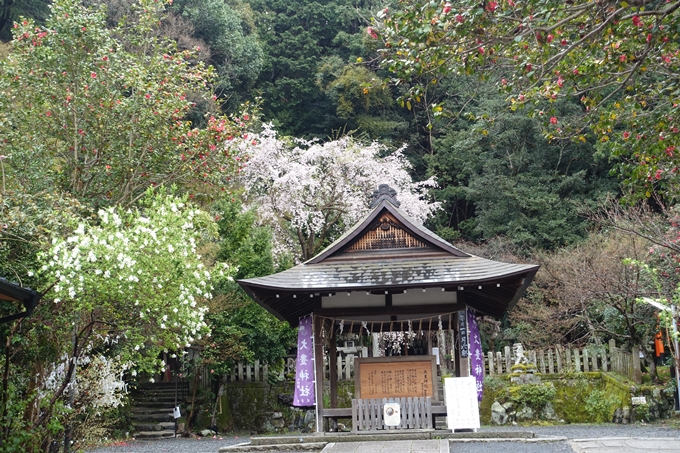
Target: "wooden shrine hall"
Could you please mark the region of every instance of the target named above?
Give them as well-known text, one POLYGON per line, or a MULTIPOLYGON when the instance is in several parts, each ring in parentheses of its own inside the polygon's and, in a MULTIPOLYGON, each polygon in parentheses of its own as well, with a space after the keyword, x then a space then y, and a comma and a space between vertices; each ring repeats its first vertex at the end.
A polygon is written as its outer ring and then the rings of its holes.
MULTIPOLYGON (((399 207, 395 191, 382 184, 375 193, 371 211, 360 221, 314 258, 285 271, 264 277, 245 279, 238 282, 253 299, 278 318, 289 322, 292 327, 298 326, 300 318, 313 314, 314 349, 315 357, 322 357, 326 340, 330 365, 330 408, 323 408, 324 360, 315 361, 317 416, 317 428, 323 426, 324 419, 350 418, 352 408, 337 408, 336 332, 364 335, 371 333, 439 330, 452 332, 451 352, 456 376, 470 376, 469 363, 462 351, 457 317, 469 306, 479 314, 500 318, 516 304, 536 274, 539 266, 498 262, 465 253, 408 217, 399 207)), ((432 415, 446 415, 446 409, 435 390, 432 400, 432 415)), ((374 360, 389 363, 393 358, 382 357, 374 360)), ((439 383, 434 375, 435 388, 439 383)))

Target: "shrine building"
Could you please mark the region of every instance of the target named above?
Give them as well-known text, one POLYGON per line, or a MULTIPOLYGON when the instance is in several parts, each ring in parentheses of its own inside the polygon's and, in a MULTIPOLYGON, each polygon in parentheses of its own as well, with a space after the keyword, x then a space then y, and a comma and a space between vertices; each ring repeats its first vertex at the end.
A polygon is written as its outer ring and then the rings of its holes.
MULTIPOLYGON (((471 375, 466 311, 471 310, 478 316, 502 317, 515 306, 535 276, 539 266, 498 262, 469 254, 455 247, 407 216, 399 207, 395 192, 384 184, 375 192, 371 211, 337 240, 313 258, 288 270, 263 277, 238 280, 239 284, 254 300, 279 319, 297 328, 302 317, 312 316, 314 357, 323 357, 326 348, 330 365, 330 407, 323 407, 323 385, 316 385, 317 430, 321 431, 325 420, 332 429, 335 419, 352 416, 352 408, 337 408, 337 342, 340 335, 355 334, 355 338, 371 336, 374 342, 382 333, 403 332, 420 344, 422 348, 404 347, 391 357, 372 357, 357 359, 361 363, 376 362, 359 377, 360 367, 356 368, 356 397, 374 390, 376 384, 367 377, 381 366, 398 367, 399 361, 409 361, 432 381, 429 389, 420 389, 432 399, 432 416, 446 415, 446 408, 441 396, 440 380, 431 374, 445 366, 449 374, 462 377, 471 375)), ((410 395, 404 383, 398 381, 386 397, 410 395)), ((317 381, 322 384, 324 379, 324 360, 316 360, 314 364, 317 381)))

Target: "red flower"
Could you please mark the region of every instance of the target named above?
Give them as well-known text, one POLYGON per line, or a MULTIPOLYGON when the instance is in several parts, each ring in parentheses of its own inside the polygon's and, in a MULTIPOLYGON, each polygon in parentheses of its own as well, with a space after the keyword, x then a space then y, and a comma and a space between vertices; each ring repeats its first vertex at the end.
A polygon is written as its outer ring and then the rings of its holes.
POLYGON ((455 17, 456 22, 461 23, 465 22, 464 21, 464 19, 462 15, 458 14, 455 17))
POLYGON ((377 39, 378 37, 378 35, 376 31, 371 27, 367 27, 366 32, 367 30, 368 35, 372 37, 373 39, 377 39))
POLYGON ((641 27, 643 25, 641 20, 639 16, 634 16, 632 19, 632 21, 633 25, 637 27, 641 27))
POLYGON ((498 5, 495 1, 488 1, 486 9, 490 12, 494 12, 498 5))
POLYGON ((565 46, 569 43, 568 42, 566 39, 562 39, 560 43, 562 47, 563 46, 565 46))
POLYGON ((621 62, 626 62, 627 60, 627 59, 626 55, 621 55, 619 58, 621 62))
POLYGON ((555 37, 551 34, 548 34, 546 38, 547 43, 551 43, 554 38, 555 37))
POLYGON ((554 125, 557 124, 558 121, 556 117, 552 116, 550 119, 550 123, 554 125))
POLYGON ((631 132, 626 131, 622 133, 624 140, 628 140, 629 139, 631 134, 629 133, 631 132))
POLYGON ((666 154, 670 157, 673 157, 674 153, 672 152, 675 150, 675 146, 671 145, 672 146, 668 146, 665 150, 666 154))
POLYGON ((443 9, 443 14, 447 14, 451 11, 452 7, 450 3, 446 3, 443 9))
POLYGON ((146 99, 150 99, 151 96, 150 93, 147 93, 145 96, 146 99))
POLYGON ((91 72, 91 76, 92 78, 96 78, 97 76, 98 75, 94 72, 91 72))

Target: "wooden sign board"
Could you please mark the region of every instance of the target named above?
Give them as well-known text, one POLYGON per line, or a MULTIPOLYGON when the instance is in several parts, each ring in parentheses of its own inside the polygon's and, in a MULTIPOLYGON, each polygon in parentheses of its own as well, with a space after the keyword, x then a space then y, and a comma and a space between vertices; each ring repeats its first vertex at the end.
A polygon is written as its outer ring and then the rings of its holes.
POLYGON ((478 405, 476 381, 475 377, 446 378, 444 379, 445 402, 447 410, 447 417, 448 429, 454 430, 459 429, 476 429, 480 428, 479 406, 478 405))
POLYGON ((364 399, 373 398, 429 397, 434 401, 438 401, 438 394, 436 382, 437 378, 435 356, 422 356, 372 357, 355 359, 355 397, 364 399))

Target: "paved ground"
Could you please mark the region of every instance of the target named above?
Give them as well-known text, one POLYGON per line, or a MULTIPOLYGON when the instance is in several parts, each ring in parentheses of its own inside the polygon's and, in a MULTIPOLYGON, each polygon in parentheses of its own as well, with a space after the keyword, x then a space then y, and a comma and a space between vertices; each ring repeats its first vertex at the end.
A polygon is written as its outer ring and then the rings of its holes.
POLYGON ((351 442, 346 442, 330 443, 323 449, 322 453, 449 453, 449 444, 448 440, 402 440, 398 441, 351 442))
MULTIPOLYGON (((610 425, 573 425, 538 427, 507 427, 495 428, 485 427, 480 430, 488 433, 514 431, 533 432, 537 438, 525 441, 483 440, 449 442, 445 440, 414 441, 353 442, 329 444, 324 453, 520 453, 680 453, 680 429, 661 424, 649 425, 610 425)), ((220 448, 249 441, 248 436, 225 436, 200 439, 173 439, 157 441, 131 441, 96 449, 89 450, 90 453, 216 453, 220 448)))

